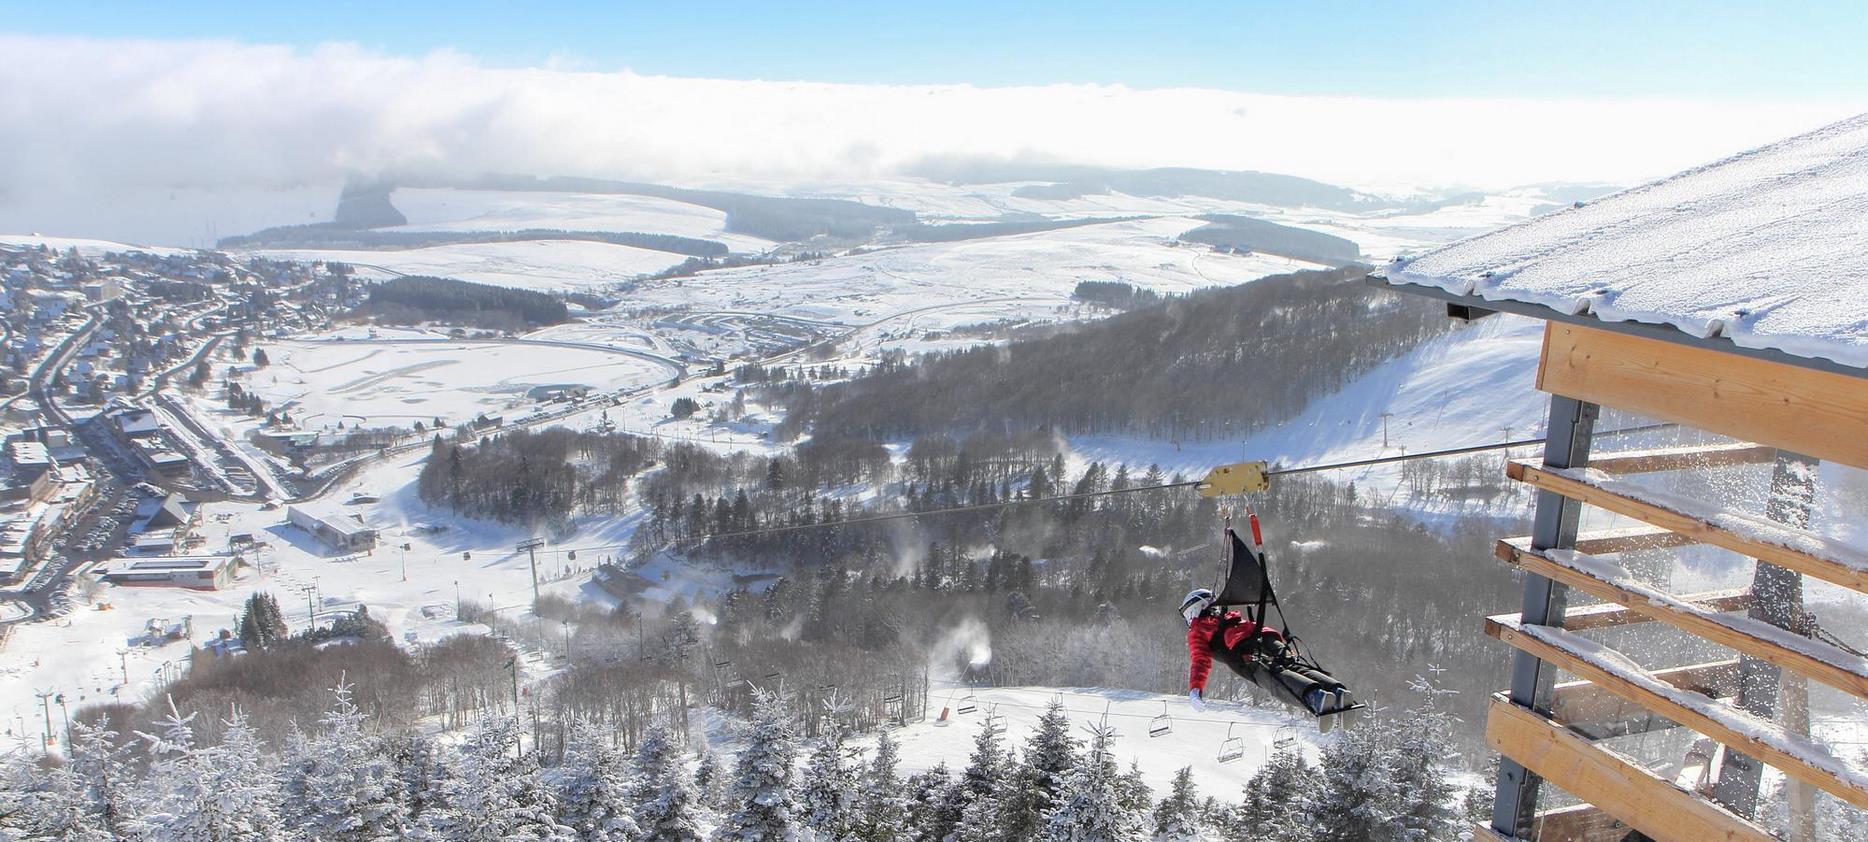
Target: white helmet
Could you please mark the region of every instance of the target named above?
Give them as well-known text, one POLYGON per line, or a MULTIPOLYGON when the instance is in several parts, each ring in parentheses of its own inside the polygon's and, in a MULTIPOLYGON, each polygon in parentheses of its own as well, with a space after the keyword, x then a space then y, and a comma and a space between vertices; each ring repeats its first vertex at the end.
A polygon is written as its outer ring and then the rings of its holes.
POLYGON ((1211 590, 1204 588, 1198 588, 1189 592, 1180 607, 1180 613, 1189 625, 1213 603, 1215 596, 1211 590))

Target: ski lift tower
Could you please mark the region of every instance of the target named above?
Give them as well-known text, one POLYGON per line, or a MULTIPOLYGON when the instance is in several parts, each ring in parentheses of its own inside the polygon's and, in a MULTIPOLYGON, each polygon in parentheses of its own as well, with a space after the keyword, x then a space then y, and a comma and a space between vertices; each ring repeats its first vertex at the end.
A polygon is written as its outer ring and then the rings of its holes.
POLYGON ((1862 628, 1824 628, 1802 603, 1804 577, 1868 593, 1868 553, 1810 526, 1839 479, 1868 464, 1868 227, 1868 114, 1701 168, 1390 264, 1368 278, 1377 288, 1440 299, 1452 317, 1474 320, 1502 312, 1545 321, 1536 387, 1550 395, 1543 457, 1508 462, 1506 475, 1537 490, 1532 533, 1499 541, 1496 555, 1525 573, 1520 610, 1486 618, 1486 633, 1516 650, 1514 668, 1489 706, 1484 738, 1501 756, 1492 819, 1476 828, 1477 839, 1620 840, 1632 829, 1655 839, 1770 839, 1757 817, 1763 766, 1787 776, 1791 839, 1814 837, 1814 790, 1868 810, 1868 770, 1809 732, 1808 682, 1817 681, 1856 699, 1868 699, 1868 661, 1859 656, 1862 628), (1736 589, 1671 594, 1668 579, 1626 569, 1618 554, 1690 546, 1727 550, 1750 566, 1736 589), (1680 787, 1669 774, 1684 758, 1641 758, 1625 738, 1678 728, 1722 745, 1708 787, 1680 787), (1722 655, 1706 663, 1671 663, 1601 630, 1662 624, 1716 645, 1722 655), (1595 423, 1604 409, 1669 422, 1675 427, 1638 438, 1596 436, 1595 423), (1762 510, 1741 510, 1711 497, 1714 486, 1749 486, 1762 510), (1581 804, 1554 807, 1553 789, 1574 796, 1581 804), (1605 529, 1615 517, 1639 527, 1605 529))

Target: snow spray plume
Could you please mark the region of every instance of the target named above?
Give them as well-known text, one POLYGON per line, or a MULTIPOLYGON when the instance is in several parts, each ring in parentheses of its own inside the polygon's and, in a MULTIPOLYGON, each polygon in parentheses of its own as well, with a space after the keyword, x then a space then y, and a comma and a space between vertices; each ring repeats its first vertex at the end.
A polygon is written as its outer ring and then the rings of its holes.
POLYGON ((939 637, 929 651, 929 667, 936 677, 955 679, 961 672, 980 670, 990 665, 992 657, 990 630, 984 622, 976 617, 968 616, 939 637))

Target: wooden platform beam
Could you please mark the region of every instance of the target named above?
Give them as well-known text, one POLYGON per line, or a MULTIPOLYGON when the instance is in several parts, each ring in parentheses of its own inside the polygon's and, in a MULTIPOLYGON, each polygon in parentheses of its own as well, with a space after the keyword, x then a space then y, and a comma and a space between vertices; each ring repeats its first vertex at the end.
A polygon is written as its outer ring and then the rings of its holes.
MULTIPOLYGON (((1615 603, 1602 603, 1568 610, 1561 626, 1567 630, 1578 631, 1638 624, 1652 622, 1652 618, 1615 603)), ((1747 609, 1752 602, 1750 590, 1741 588, 1695 593, 1678 597, 1683 601, 1721 612, 1741 611, 1747 609)), ((1524 539, 1507 539, 1498 545, 1507 550, 1516 542, 1529 542, 1524 539)), ((1515 556, 1509 552, 1500 552, 1501 560, 1515 564, 1515 556)), ((1516 613, 1502 616, 1519 617, 1516 613)))
MULTIPOLYGON (((1822 746, 1734 707, 1695 692, 1674 687, 1655 678, 1620 653, 1572 633, 1550 627, 1487 622, 1487 634, 1537 658, 1556 665, 1620 697, 1777 768, 1790 777, 1814 785, 1855 806, 1868 810, 1868 775, 1822 746)), ((1564 789, 1639 827, 1630 815, 1592 793, 1581 792, 1559 783, 1564 789)))
POLYGON ((1603 555, 1634 551, 1672 548, 1697 544, 1695 538, 1668 530, 1643 524, 1634 526, 1603 530, 1592 530, 1579 533, 1574 549, 1593 555, 1603 555))
POLYGON ((1588 327, 1553 322, 1547 325, 1537 379, 1537 389, 1686 425, 1746 441, 1754 441, 1860 468, 1868 468, 1868 437, 1860 434, 1868 417, 1868 389, 1862 389, 1860 378, 1588 327))
MULTIPOLYGON (((1630 719, 1646 711, 1588 681, 1575 681, 1557 685, 1553 697, 1552 715, 1559 721, 1573 727, 1588 723, 1630 719)), ((1739 679, 1739 660, 1726 660, 1655 670, 1649 674, 1676 687, 1701 693, 1712 698, 1728 698, 1736 693, 1739 679)))
POLYGON ((1528 710, 1495 696, 1487 713, 1486 738, 1489 745, 1565 791, 1592 804, 1652 838, 1666 842, 1710 842, 1714 840, 1741 840, 1763 842, 1772 838, 1762 827, 1733 815, 1706 800, 1528 710))
POLYGON ((1536 552, 1521 544, 1507 544, 1512 562, 1526 571, 1552 579, 1604 601, 1618 603, 1629 610, 1844 691, 1859 698, 1868 699, 1868 660, 1824 642, 1804 638, 1751 617, 1726 616, 1713 607, 1692 603, 1634 581, 1613 563, 1574 553, 1567 560, 1550 551, 1536 552))
POLYGON ((1779 449, 1773 446, 1744 442, 1661 448, 1591 455, 1590 467, 1614 475, 1632 474, 1725 467, 1740 465, 1769 464, 1775 460, 1779 449))
POLYGON ((1572 806, 1539 812, 1534 820, 1534 835, 1538 842, 1620 842, 1629 834, 1630 827, 1593 804, 1579 804, 1572 806))
POLYGON ((1698 542, 1717 546, 1864 593, 1868 593, 1868 553, 1833 539, 1746 513, 1720 511, 1695 501, 1656 492, 1590 469, 1546 469, 1539 464, 1521 460, 1507 462, 1507 475, 1514 480, 1688 536, 1698 542))

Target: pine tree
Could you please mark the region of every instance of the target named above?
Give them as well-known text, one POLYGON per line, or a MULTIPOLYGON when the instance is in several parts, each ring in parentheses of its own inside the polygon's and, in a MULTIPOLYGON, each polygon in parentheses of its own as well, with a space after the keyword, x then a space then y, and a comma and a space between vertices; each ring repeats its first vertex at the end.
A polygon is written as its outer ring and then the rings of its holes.
POLYGON ((517 743, 517 723, 509 717, 483 719, 446 764, 452 775, 442 786, 443 800, 424 813, 423 830, 436 837, 461 842, 499 842, 513 838, 558 840, 576 839, 575 830, 555 822, 553 797, 543 782, 534 754, 515 758, 510 748, 517 743))
POLYGON ((0 758, 0 839, 53 839, 74 842, 108 842, 116 837, 105 830, 101 819, 88 803, 87 782, 70 764, 35 764, 22 755, 0 758))
POLYGON ((1237 823, 1227 826, 1227 838, 1236 842, 1266 838, 1300 841, 1313 838, 1313 826, 1310 816, 1310 798, 1321 786, 1321 776, 1298 749, 1288 747, 1277 750, 1247 783, 1237 823))
POLYGON ((567 727, 565 755, 561 764, 553 770, 550 778, 556 792, 558 821, 576 831, 583 840, 634 840, 642 836, 633 817, 633 781, 628 761, 611 746, 604 733, 585 717, 572 717, 567 727))
POLYGON ((1002 807, 1001 794, 1012 767, 997 730, 982 725, 975 739, 974 749, 960 782, 962 803, 960 824, 956 832, 957 842, 989 842, 999 837, 1002 807))
POLYGON ((1430 707, 1414 711, 1399 726, 1394 745, 1387 753, 1388 776, 1399 793, 1392 838, 1412 841, 1433 842, 1458 838, 1460 829, 1459 816, 1453 808, 1457 789, 1450 782, 1444 756, 1452 739, 1450 724, 1444 715, 1430 707))
POLYGON ((1321 787, 1311 805, 1310 818, 1317 842, 1364 842, 1390 839, 1389 834, 1402 810, 1402 797, 1391 778, 1387 755, 1377 727, 1365 727, 1343 730, 1324 750, 1321 767, 1321 787))
POLYGON ((927 770, 910 777, 905 784, 909 794, 905 824, 909 830, 910 838, 919 842, 936 842, 947 839, 959 822, 962 802, 959 796, 961 789, 953 781, 947 766, 942 762, 927 770))
POLYGON ((411 824, 419 825, 428 807, 442 802, 444 795, 442 789, 446 776, 442 763, 444 753, 432 738, 419 733, 413 733, 398 739, 389 752, 394 767, 398 793, 411 824))
POLYGON ((699 842, 703 838, 700 817, 704 809, 694 786, 686 772, 671 734, 665 728, 655 727, 648 732, 638 749, 635 759, 634 819, 645 842, 699 842))
POLYGON ((893 842, 907 838, 907 821, 908 799, 902 794, 900 781, 897 776, 899 761, 899 749, 896 741, 885 731, 878 738, 874 756, 864 769, 862 779, 861 806, 856 836, 863 842, 893 842))
POLYGON ((1158 842, 1193 842, 1205 838, 1200 829, 1201 809, 1200 799, 1192 779, 1191 767, 1182 767, 1175 775, 1169 792, 1156 807, 1154 813, 1154 839, 1158 842))
POLYGON ((320 732, 309 737, 295 734, 289 737, 285 764, 286 821, 304 832, 324 840, 384 840, 401 838, 408 830, 407 815, 397 796, 398 780, 378 737, 364 733, 365 714, 351 701, 351 685, 341 682, 334 691, 336 701, 321 721, 320 732))
POLYGON ((724 775, 716 753, 710 750, 703 750, 699 757, 694 775, 694 782, 700 803, 712 810, 719 807, 724 790, 724 775))
POLYGON ((1026 743, 1022 761, 1017 770, 1018 784, 1006 800, 1002 818, 1007 837, 1012 839, 1031 838, 1037 834, 1045 816, 1055 809, 1065 777, 1077 763, 1077 742, 1070 732, 1070 722, 1061 702, 1054 700, 1040 717, 1036 729, 1026 743))
POLYGON ((846 747, 844 729, 833 724, 813 750, 806 764, 798 794, 799 823, 807 838, 825 842, 842 842, 853 837, 857 822, 858 781, 856 772, 858 765, 853 749, 846 747))
POLYGON ((1124 786, 1110 749, 1113 732, 1106 728, 1099 728, 1094 733, 1089 749, 1080 766, 1072 772, 1060 794, 1060 802, 1046 818, 1044 838, 1058 842, 1118 842, 1132 838, 1139 833, 1141 816, 1124 810, 1124 786))
POLYGON ((117 745, 118 733, 109 728, 107 715, 92 726, 81 721, 73 723, 71 770, 82 780, 86 809, 106 833, 116 837, 125 833, 127 820, 137 814, 134 802, 134 780, 125 758, 128 749, 117 745))
POLYGON ((721 823, 715 835, 716 842, 767 842, 774 839, 789 842, 797 837, 793 814, 792 765, 795 750, 792 733, 777 695, 756 690, 751 728, 746 748, 742 752, 736 765, 736 778, 728 794, 731 811, 721 823))

